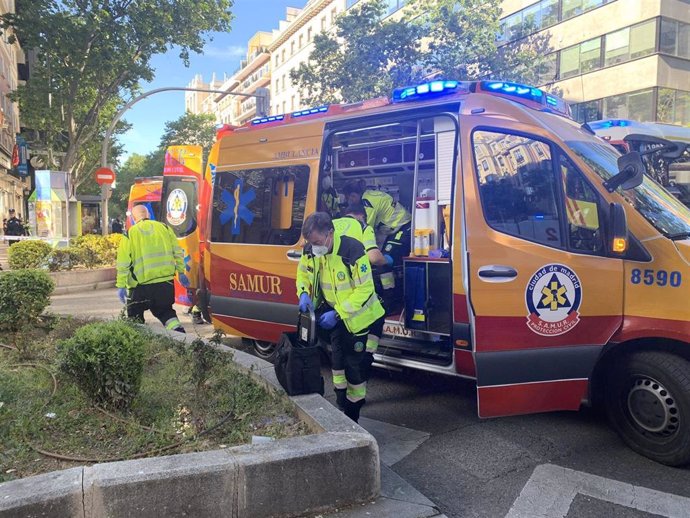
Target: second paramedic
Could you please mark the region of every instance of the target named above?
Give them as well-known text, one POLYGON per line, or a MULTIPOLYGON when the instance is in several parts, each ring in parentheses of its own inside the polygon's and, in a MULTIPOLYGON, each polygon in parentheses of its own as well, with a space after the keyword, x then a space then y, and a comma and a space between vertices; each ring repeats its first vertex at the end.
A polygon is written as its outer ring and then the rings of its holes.
POLYGON ((297 292, 301 312, 314 305, 314 301, 323 304, 318 309, 318 324, 321 336, 329 340, 332 348, 332 371, 337 403, 352 420, 358 421, 361 408, 365 404, 366 388, 372 357, 367 344, 369 329, 384 317, 384 310, 376 294, 370 263, 361 240, 362 225, 353 218, 343 218, 333 221, 328 213, 316 212, 306 218, 301 232, 308 243, 298 266, 297 277, 297 292))
POLYGON ((374 232, 379 232, 382 226, 387 236, 382 247, 383 254, 391 256, 395 265, 401 265, 403 257, 409 256, 411 244, 411 214, 401 203, 397 203, 389 194, 378 190, 367 189, 359 181, 352 181, 345 185, 344 193, 349 204, 361 203, 366 211, 366 223, 373 228, 374 232))

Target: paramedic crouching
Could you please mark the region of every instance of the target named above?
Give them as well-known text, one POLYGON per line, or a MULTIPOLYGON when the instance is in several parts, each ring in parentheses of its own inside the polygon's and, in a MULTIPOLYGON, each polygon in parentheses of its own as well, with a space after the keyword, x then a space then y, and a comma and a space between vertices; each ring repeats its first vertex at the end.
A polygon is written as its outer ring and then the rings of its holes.
POLYGON ((317 212, 306 218, 301 232, 307 243, 297 271, 297 289, 300 311, 305 311, 316 302, 321 304, 317 312, 320 337, 330 341, 332 349, 332 373, 337 402, 348 417, 357 422, 366 396, 366 385, 373 356, 367 349, 375 348, 375 344, 367 344, 369 328, 383 318, 384 310, 375 292, 370 263, 361 240, 362 226, 353 218, 345 218, 333 221, 327 213, 317 212))

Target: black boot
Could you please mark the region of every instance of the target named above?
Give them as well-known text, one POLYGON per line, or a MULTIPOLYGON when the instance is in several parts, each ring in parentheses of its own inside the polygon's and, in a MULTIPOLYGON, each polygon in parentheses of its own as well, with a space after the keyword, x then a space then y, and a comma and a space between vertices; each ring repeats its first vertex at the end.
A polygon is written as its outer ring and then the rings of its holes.
POLYGON ((353 402, 346 400, 345 410, 344 411, 345 415, 357 423, 359 419, 360 415, 360 411, 365 402, 364 399, 357 402, 353 402))
POLYGON ((336 402, 339 409, 344 411, 346 407, 346 401, 347 403, 346 394, 346 389, 334 389, 334 390, 336 397, 336 402))

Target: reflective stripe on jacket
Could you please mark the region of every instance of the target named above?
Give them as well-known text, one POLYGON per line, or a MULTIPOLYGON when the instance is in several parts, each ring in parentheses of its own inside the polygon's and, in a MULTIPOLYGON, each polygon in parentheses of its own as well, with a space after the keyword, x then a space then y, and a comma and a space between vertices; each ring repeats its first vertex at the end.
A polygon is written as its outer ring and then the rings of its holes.
POLYGON ((141 284, 149 284, 172 280, 176 272, 184 272, 183 252, 172 229, 160 222, 149 220, 142 220, 130 228, 128 232, 123 235, 118 248, 117 263, 117 274, 116 287, 121 288, 132 288, 141 284))

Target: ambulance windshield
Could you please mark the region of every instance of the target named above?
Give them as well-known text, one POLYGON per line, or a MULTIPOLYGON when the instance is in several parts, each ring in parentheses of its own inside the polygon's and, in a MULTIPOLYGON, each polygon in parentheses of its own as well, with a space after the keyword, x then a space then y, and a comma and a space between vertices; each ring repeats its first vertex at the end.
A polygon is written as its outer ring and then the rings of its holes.
MULTIPOLYGON (((626 200, 658 230, 666 236, 672 239, 680 239, 690 236, 690 210, 686 207, 671 194, 649 177, 645 176, 642 184, 634 189, 620 192, 626 200)), ((543 121, 557 134, 564 140, 566 145, 586 163, 605 181, 618 173, 617 159, 621 155, 613 147, 582 129, 578 124, 563 117, 547 115, 543 121)))
MULTIPOLYGON (((646 175, 641 185, 634 189, 620 192, 630 204, 634 206, 652 225, 666 236, 670 238, 684 238, 690 236, 690 210, 686 207, 671 194, 646 175)), ((596 142, 587 142, 579 141, 566 141, 567 145, 600 176, 605 180, 618 173, 617 160, 619 154, 616 150, 607 144, 596 142)))

